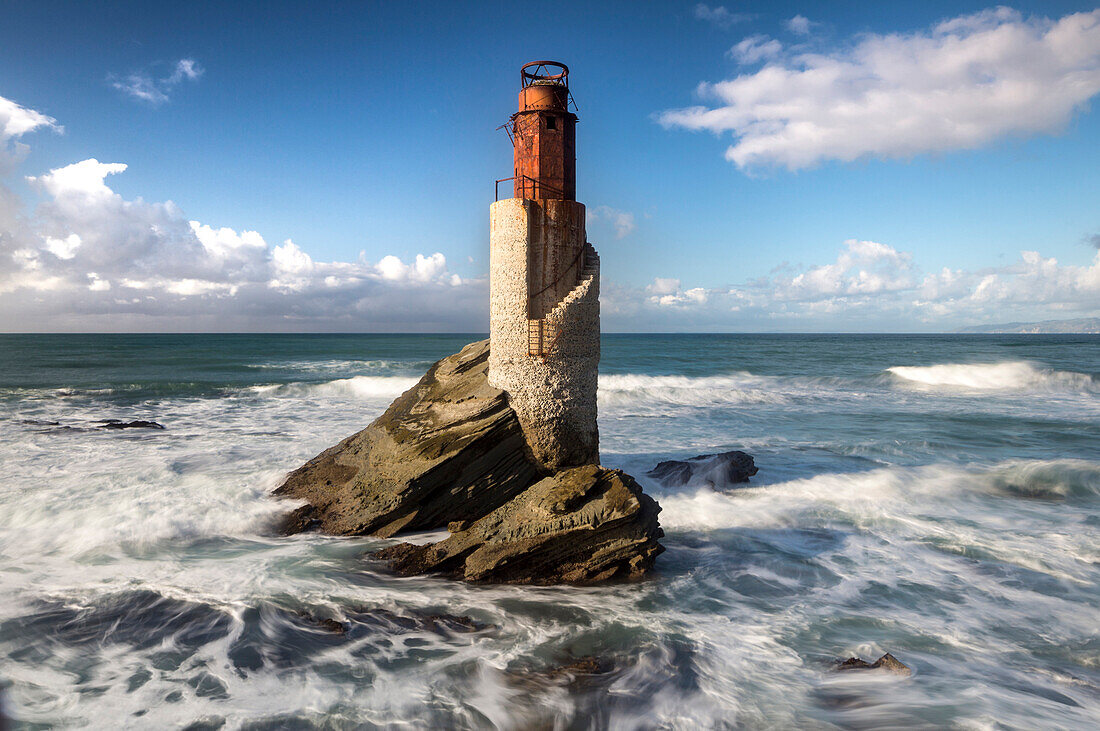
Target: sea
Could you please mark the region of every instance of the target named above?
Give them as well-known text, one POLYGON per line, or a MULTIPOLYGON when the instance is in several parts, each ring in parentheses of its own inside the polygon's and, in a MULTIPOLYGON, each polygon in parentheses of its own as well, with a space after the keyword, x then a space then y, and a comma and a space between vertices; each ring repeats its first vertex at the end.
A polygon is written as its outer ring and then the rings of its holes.
POLYGON ((113 335, 0 335, 0 708, 14 728, 365 729, 660 729, 823 728, 1093 729, 1100 726, 1100 335, 604 335, 599 386, 601 462, 632 474, 660 504, 665 550, 648 580, 587 588, 472 585, 436 577, 396 578, 366 555, 392 541, 308 534, 280 537, 276 519, 297 505, 270 497, 288 471, 372 421, 431 365, 480 335, 113 335), (760 472, 747 483, 665 486, 646 474, 659 462, 730 450, 751 453, 760 472), (889 652, 913 672, 836 671, 836 662, 853 656, 871 661, 889 652), (111 421, 153 420, 165 428, 103 429, 111 421))

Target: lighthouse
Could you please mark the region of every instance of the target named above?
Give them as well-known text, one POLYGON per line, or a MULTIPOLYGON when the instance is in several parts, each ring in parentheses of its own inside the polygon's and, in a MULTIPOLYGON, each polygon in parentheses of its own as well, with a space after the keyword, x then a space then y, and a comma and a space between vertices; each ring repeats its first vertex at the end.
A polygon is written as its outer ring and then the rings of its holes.
POLYGON ((569 70, 563 63, 538 60, 522 66, 518 108, 507 126, 514 146, 514 175, 496 182, 512 181, 513 198, 498 200, 490 206, 490 334, 489 383, 507 392, 535 458, 548 470, 598 462, 597 382, 600 353, 599 256, 586 238, 585 206, 576 200, 575 135, 577 116, 570 111, 569 70))

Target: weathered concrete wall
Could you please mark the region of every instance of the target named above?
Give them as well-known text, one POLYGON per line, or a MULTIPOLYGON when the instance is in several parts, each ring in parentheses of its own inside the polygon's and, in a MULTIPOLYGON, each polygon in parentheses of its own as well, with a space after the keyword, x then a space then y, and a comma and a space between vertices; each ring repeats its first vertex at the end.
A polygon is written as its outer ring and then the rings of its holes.
POLYGON ((490 340, 489 383, 508 392, 535 456, 549 469, 599 462, 596 395, 600 349, 599 294, 599 261, 594 249, 577 256, 585 247, 584 206, 571 201, 537 201, 509 199, 496 202, 490 208, 490 340), (561 333, 552 350, 544 357, 528 355, 528 320, 543 318, 558 325, 561 333), (558 287, 529 313, 527 296, 552 282, 575 261, 588 265, 579 279, 569 272, 558 287))
POLYGON ((528 259, 528 284, 531 297, 528 314, 533 319, 541 319, 574 287, 583 264, 582 251, 586 242, 585 219, 585 206, 574 201, 560 200, 527 201, 524 207, 527 211, 528 259))

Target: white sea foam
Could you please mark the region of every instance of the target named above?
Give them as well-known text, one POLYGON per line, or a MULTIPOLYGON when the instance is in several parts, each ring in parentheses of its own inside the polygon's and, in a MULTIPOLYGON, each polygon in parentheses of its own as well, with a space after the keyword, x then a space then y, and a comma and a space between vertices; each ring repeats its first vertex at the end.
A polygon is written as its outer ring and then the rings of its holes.
MULTIPOLYGON (((1100 499, 1100 463, 1015 457, 1060 453, 1049 432, 1035 448, 1011 429, 998 450, 976 454, 997 464, 963 466, 977 448, 939 430, 950 390, 889 374, 838 379, 734 373, 705 377, 607 375, 601 381, 603 455, 637 476, 661 504, 666 548, 652 581, 589 588, 470 586, 437 578, 393 578, 362 557, 377 541, 308 534, 282 539, 266 532, 273 516, 293 505, 269 500, 268 493, 286 471, 367 424, 414 380, 372 371, 336 381, 265 386, 216 398, 164 396, 137 403, 22 395, 0 403, 0 595, 0 624, 41 611, 43 598, 94 610, 74 623, 28 635, 4 625, 5 710, 22 722, 56 726, 179 725, 202 718, 225 727, 335 725, 474 727, 580 726, 697 728, 842 726, 1088 727, 1099 711, 1091 669, 1100 542, 1095 529, 1100 499), (659 459, 708 451, 726 442, 753 453, 762 472, 747 488, 664 490, 643 475, 659 459), (209 626, 208 612, 144 643, 140 612, 104 613, 117 595, 146 591, 233 614, 230 633, 198 646, 209 626), (383 608, 403 617, 444 613, 470 616, 491 628, 473 633, 366 624, 341 635, 302 625, 297 610, 343 621, 363 607, 383 608), (888 650, 916 669, 916 679, 828 673, 828 660, 855 655, 874 659, 888 650), (845 432, 844 413, 880 404, 925 416, 922 425, 864 419, 845 432), (836 457, 896 441, 898 462, 913 466, 861 468, 861 461, 836 457), (164 431, 63 430, 109 417, 157 420, 164 431), (609 661, 614 670, 572 681, 550 668, 587 655, 609 661), (263 656, 263 666, 238 668, 232 646, 240 640, 263 656), (820 413, 836 420, 836 430, 800 428, 820 413), (915 438, 932 445, 912 458, 915 438), (750 432, 748 413, 765 425, 750 432)), ((1034 398, 1026 389, 1009 401, 1022 417, 1047 418, 1089 435, 1091 413, 1075 418, 1066 403, 1094 398, 1034 398)), ((1089 455, 1087 441, 1071 453, 1089 455)))
POLYGON ((1051 512, 1039 522, 1031 500, 1074 500, 1093 503, 1100 494, 1100 464, 1081 460, 1013 460, 982 469, 942 464, 908 468, 890 467, 854 473, 830 473, 759 487, 748 487, 725 492, 704 488, 658 493, 662 525, 670 530, 707 531, 734 529, 783 529, 811 525, 846 526, 903 541, 929 544, 951 553, 986 556, 1071 581, 1087 581, 1100 548, 1083 517, 1051 512), (973 516, 981 515, 988 525, 1017 526, 1014 530, 978 529, 973 522, 973 516), (1077 523, 1080 535, 1070 527, 1077 523))
POLYGON ((392 376, 355 376, 353 377, 312 384, 308 383, 272 384, 249 387, 249 391, 267 396, 296 398, 313 396, 346 397, 365 399, 394 398, 417 383, 419 379, 414 377, 392 376))
POLYGON ((639 401, 704 406, 720 403, 727 404, 781 404, 790 400, 791 385, 784 387, 777 379, 755 376, 747 372, 721 376, 690 377, 682 376, 653 376, 637 374, 612 374, 599 376, 599 398, 602 403, 619 404, 639 401))
POLYGON ((297 360, 275 361, 246 365, 249 369, 266 370, 281 370, 323 373, 341 371, 356 372, 361 374, 383 372, 401 372, 422 371, 431 365, 432 361, 384 360, 379 359, 365 360, 341 359, 328 359, 324 360, 297 360))
POLYGON ((1055 370, 1024 361, 1011 361, 1002 363, 942 364, 927 366, 895 366, 887 369, 890 373, 906 382, 925 386, 991 390, 1033 390, 1084 391, 1093 390, 1096 384, 1091 376, 1082 373, 1055 370))

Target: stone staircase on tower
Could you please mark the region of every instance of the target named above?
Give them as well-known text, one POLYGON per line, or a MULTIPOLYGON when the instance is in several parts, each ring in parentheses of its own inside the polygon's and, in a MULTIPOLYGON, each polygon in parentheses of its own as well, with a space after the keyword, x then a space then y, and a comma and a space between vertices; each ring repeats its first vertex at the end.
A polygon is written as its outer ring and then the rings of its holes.
POLYGON ((571 318, 581 306, 594 296, 598 298, 598 280, 600 260, 598 254, 593 246, 586 242, 581 255, 581 265, 578 270, 576 283, 566 294, 543 318, 528 320, 528 355, 545 359, 551 355, 559 345, 568 330, 571 318))

